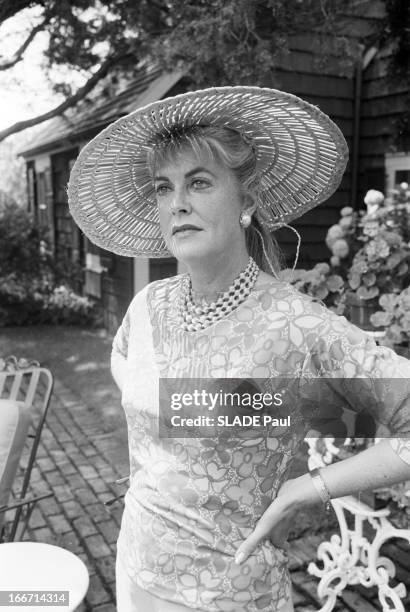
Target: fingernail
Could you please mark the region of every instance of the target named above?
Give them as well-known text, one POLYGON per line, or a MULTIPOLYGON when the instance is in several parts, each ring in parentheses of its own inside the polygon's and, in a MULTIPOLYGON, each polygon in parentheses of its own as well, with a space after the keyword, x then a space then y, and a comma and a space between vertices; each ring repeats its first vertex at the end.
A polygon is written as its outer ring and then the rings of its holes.
POLYGON ((235 556, 235 563, 239 565, 240 564, 245 560, 245 554, 242 552, 238 552, 235 556))

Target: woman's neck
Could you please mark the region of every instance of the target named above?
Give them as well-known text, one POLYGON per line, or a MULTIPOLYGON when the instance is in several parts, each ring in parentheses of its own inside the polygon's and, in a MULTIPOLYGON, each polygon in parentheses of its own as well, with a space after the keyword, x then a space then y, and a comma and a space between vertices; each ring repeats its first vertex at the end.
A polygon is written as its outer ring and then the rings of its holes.
POLYGON ((203 300, 207 302, 215 301, 221 293, 225 292, 230 286, 238 275, 245 269, 249 261, 249 255, 245 254, 237 260, 229 261, 216 261, 212 266, 208 264, 207 266, 201 265, 187 266, 191 279, 193 298, 197 301, 203 300))

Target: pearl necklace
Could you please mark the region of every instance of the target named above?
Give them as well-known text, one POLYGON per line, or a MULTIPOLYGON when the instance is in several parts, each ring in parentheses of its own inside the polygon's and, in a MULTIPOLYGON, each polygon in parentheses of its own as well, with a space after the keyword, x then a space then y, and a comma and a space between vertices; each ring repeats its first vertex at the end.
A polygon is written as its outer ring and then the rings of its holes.
POLYGON ((207 327, 219 320, 238 307, 248 296, 252 290, 260 270, 254 260, 250 257, 246 268, 241 272, 228 289, 216 301, 209 304, 205 302, 199 304, 195 303, 192 294, 192 287, 189 275, 185 275, 182 280, 180 297, 177 305, 179 321, 184 331, 198 331, 207 327))

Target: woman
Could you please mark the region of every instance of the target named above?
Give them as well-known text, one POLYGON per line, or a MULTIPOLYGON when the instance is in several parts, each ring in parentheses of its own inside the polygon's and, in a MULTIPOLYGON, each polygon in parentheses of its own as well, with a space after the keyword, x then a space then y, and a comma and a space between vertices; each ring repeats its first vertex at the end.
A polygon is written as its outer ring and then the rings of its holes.
POLYGON ((120 389, 128 424, 131 473, 118 545, 117 570, 117 602, 119 612, 144 611, 178 612, 187 610, 288 612, 293 610, 285 544, 288 528, 298 509, 344 495, 406 479, 410 473, 409 363, 386 348, 379 348, 363 332, 278 279, 279 257, 270 230, 282 226, 324 200, 339 186, 348 154, 343 136, 327 116, 296 97, 269 89, 234 87, 195 91, 146 106, 112 125, 83 149, 70 180, 69 197, 72 214, 85 233, 97 244, 122 255, 160 257, 172 254, 188 269, 186 273, 150 284, 135 296, 114 339, 111 370, 120 389), (285 381, 298 381, 292 417, 310 400, 300 382, 323 378, 333 397, 315 400, 333 414, 343 396, 353 409, 367 408, 402 438, 388 439, 350 459, 295 479, 287 479, 292 461, 307 432, 308 424, 295 418, 295 427, 280 425, 263 434, 256 428, 239 431, 186 437, 168 429, 168 437, 159 436, 159 378, 180 380, 182 390, 193 381, 259 381, 264 390, 276 391, 285 381), (393 385, 351 384, 381 378, 402 378, 400 390, 393 385))

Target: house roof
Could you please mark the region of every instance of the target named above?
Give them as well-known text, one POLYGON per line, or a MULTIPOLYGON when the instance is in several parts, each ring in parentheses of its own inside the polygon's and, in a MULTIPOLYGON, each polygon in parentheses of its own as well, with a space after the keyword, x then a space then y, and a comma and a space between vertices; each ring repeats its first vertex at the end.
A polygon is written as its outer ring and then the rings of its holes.
POLYGON ((96 101, 73 108, 62 115, 56 117, 47 122, 44 127, 32 140, 29 147, 19 152, 21 156, 28 158, 55 148, 74 146, 81 139, 90 138, 112 122, 117 119, 140 107, 162 98, 177 82, 182 77, 182 73, 177 72, 171 73, 163 73, 157 68, 143 70, 122 90, 113 97, 100 104, 96 101))

